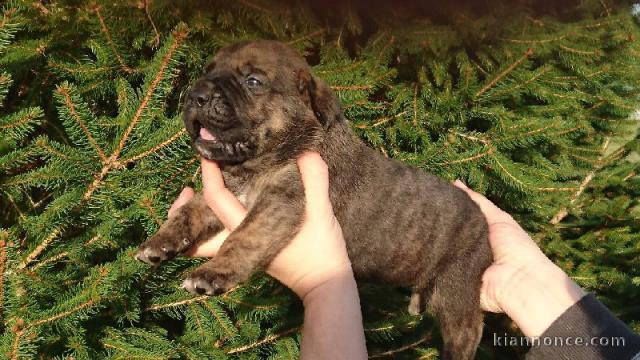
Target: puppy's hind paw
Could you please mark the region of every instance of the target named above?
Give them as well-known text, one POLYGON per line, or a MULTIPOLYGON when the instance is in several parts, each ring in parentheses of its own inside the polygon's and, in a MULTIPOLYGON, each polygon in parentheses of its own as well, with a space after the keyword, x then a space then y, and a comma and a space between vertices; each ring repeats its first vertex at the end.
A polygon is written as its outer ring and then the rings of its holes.
POLYGON ((209 283, 203 279, 199 278, 195 278, 189 277, 182 282, 182 288, 193 294, 202 295, 218 295, 224 293, 223 289, 219 288, 215 283, 209 283))
POLYGON ((206 264, 197 269, 182 283, 182 287, 189 292, 193 294, 204 295, 219 295, 227 292, 238 284, 238 277, 233 272, 216 270, 216 269, 206 264))

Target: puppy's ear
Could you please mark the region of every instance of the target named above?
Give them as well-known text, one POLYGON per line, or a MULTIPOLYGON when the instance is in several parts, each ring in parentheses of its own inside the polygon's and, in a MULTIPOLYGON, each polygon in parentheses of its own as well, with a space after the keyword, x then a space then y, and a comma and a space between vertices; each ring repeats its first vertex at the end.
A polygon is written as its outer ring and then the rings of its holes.
POLYGON ((310 106, 319 122, 327 129, 336 123, 344 120, 340 102, 335 94, 326 83, 317 77, 311 74, 306 70, 299 71, 299 81, 298 88, 302 96, 307 98, 310 106))

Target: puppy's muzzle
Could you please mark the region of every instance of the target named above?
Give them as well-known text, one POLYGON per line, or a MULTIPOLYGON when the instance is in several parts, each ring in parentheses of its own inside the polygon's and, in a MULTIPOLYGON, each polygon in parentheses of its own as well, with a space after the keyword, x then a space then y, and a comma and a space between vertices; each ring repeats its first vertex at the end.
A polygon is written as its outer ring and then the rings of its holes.
POLYGON ((213 81, 208 79, 201 79, 193 87, 189 95, 187 106, 188 110, 196 114, 195 118, 200 122, 202 126, 223 129, 229 128, 234 126, 236 121, 236 117, 227 97, 224 96, 222 88, 213 81))
POLYGON ((185 103, 184 120, 185 125, 193 141, 193 146, 204 158, 229 163, 241 163, 256 153, 255 138, 251 133, 249 123, 243 116, 246 104, 250 100, 239 82, 231 75, 223 75, 214 76, 207 74, 197 81, 190 90, 185 103))

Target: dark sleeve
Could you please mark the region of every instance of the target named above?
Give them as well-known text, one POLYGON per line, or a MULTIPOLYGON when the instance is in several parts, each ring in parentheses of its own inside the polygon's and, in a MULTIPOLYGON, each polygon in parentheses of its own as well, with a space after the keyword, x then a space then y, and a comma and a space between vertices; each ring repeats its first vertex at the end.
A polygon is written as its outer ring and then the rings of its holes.
POLYGON ((634 333, 608 309, 591 294, 588 294, 562 314, 559 318, 555 320, 537 341, 533 340, 531 349, 526 356, 526 360, 551 359, 576 359, 587 360, 591 359, 640 360, 640 336, 634 333))

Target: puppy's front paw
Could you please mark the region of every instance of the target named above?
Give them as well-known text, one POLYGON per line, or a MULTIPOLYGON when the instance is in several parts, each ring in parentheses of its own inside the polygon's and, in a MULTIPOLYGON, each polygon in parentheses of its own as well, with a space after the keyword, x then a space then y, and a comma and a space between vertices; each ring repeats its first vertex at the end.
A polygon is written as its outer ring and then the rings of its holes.
POLYGON ((217 295, 225 293, 235 286, 241 281, 245 280, 245 277, 240 275, 232 269, 222 266, 218 266, 214 263, 215 259, 197 268, 183 283, 181 286, 191 293, 196 294, 217 295))
POLYGON ((159 232, 140 246, 135 258, 146 263, 154 266, 171 259, 181 252, 187 249, 193 242, 189 238, 165 229, 161 229, 159 232))

